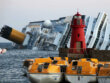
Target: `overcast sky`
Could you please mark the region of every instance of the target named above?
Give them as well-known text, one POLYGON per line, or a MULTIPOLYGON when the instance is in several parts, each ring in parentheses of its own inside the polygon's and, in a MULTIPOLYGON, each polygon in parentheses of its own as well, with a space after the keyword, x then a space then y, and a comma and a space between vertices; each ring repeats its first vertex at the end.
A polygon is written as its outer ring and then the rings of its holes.
MULTIPOLYGON (((0 0, 0 28, 4 25, 8 25, 20 31, 21 31, 22 28, 30 22, 32 21, 36 21, 50 19, 50 20, 53 19, 58 19, 59 17, 68 16, 75 14, 77 12, 77 8, 81 14, 86 14, 84 15, 92 16, 96 17, 99 12, 103 12, 103 11, 107 13, 110 18, 110 0, 0 0)), ((8 42, 2 38, 0 38, 0 42, 5 42, 3 41, 8 42)))

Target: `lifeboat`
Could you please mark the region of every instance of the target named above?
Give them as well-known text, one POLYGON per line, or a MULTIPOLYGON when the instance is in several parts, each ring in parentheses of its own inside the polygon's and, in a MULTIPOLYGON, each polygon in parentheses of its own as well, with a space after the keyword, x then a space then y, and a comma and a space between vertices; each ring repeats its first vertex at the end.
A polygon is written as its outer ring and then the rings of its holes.
MULTIPOLYGON (((68 57, 49 57, 47 58, 40 58, 32 59, 28 60, 30 59, 24 61, 24 66, 27 67, 27 73, 28 71, 27 75, 31 82, 34 83, 65 83, 63 82, 70 83, 95 83, 99 81, 101 81, 101 79, 107 77, 107 76, 109 77, 110 75, 110 62, 105 62, 107 63, 101 62, 100 63, 97 59, 93 58, 90 59, 84 58, 77 60, 72 60, 70 63, 68 57), (28 64, 28 65, 26 64, 27 62, 28 64)), ((110 81, 108 77, 108 80, 107 81, 109 80, 110 81)), ((110 83, 108 82, 106 82, 106 83, 110 83)))

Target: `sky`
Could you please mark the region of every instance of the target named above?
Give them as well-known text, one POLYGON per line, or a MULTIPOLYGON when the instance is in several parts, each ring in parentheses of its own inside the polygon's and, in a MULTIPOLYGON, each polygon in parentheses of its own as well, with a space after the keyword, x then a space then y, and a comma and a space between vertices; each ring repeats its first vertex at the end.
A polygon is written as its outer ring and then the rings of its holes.
MULTIPOLYGON (((24 27, 30 22, 34 21, 38 21, 50 19, 57 19, 61 17, 73 15, 77 12, 77 9, 81 14, 90 16, 97 17, 98 13, 101 12, 105 12, 109 15, 107 16, 110 17, 110 0, 0 0, 0 27, 1 29, 4 25, 8 25, 20 31, 21 31, 23 27, 24 27)), ((0 42, 10 42, 2 38, 0 38, 0 42)))

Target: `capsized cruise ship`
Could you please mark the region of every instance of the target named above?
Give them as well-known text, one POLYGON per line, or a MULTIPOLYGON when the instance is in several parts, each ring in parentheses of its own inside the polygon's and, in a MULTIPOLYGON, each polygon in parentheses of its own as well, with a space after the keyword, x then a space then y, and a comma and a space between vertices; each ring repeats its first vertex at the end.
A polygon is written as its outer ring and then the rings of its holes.
MULTIPOLYGON (((31 22, 26 26, 22 29, 22 32, 20 32, 8 26, 5 26, 2 28, 0 33, 2 37, 3 37, 14 42, 13 46, 15 47, 13 48, 24 48, 29 49, 46 50, 58 50, 59 47, 65 47, 65 46, 69 47, 70 45, 71 37, 70 39, 71 33, 70 23, 72 19, 72 16, 66 16, 68 17, 63 17, 56 20, 51 20, 39 21, 31 22)), ((110 24, 108 22, 108 17, 106 13, 104 12, 100 12, 96 18, 90 16, 82 15, 82 19, 85 20, 85 25, 86 23, 85 29, 85 33, 87 48, 95 48, 101 50, 110 50, 110 24)))

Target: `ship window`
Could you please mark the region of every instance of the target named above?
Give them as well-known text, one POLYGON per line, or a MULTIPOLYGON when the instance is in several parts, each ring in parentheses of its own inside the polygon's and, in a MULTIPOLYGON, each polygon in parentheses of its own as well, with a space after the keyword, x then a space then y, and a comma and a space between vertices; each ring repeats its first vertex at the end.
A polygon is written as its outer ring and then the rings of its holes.
POLYGON ((93 31, 91 31, 91 34, 93 34, 93 31))
POLYGON ((39 65, 38 68, 38 72, 42 72, 43 65, 39 65))
POLYGON ((87 47, 89 44, 90 43, 87 43, 87 47))
POLYGON ((38 41, 39 44, 41 40, 41 36, 38 41))
POLYGON ((62 72, 66 72, 66 68, 67 66, 66 65, 62 65, 61 67, 60 65, 60 71, 62 72))
POLYGON ((89 58, 87 58, 87 61, 91 61, 91 59, 89 58))
POLYGON ((58 61, 57 60, 53 60, 52 64, 56 64, 58 61))
POLYGON ((72 63, 72 66, 76 66, 77 65, 77 61, 76 61, 72 63))
POLYGON ((51 60, 54 60, 54 57, 50 57, 51 60))
POLYGON ((44 69, 47 69, 49 65, 49 63, 44 63, 44 69))

